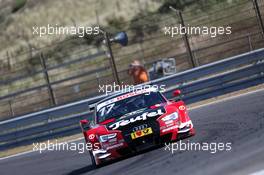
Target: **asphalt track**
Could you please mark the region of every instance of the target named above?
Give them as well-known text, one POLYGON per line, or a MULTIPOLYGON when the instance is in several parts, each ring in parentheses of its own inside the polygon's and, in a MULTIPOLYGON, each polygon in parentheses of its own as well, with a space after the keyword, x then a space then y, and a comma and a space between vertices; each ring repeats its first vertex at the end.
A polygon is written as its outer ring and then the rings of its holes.
POLYGON ((190 115, 196 128, 197 134, 195 137, 189 138, 184 141, 186 143, 225 143, 231 143, 232 150, 228 151, 219 151, 213 154, 208 151, 176 151, 173 153, 163 147, 152 150, 139 155, 122 160, 97 169, 92 169, 90 165, 90 160, 88 155, 70 151, 47 151, 43 153, 34 152, 19 156, 8 158, 0 161, 0 175, 16 174, 25 175, 33 174, 44 175, 51 174, 58 175, 62 174, 71 175, 88 174, 101 175, 105 174, 115 175, 124 174, 128 175, 149 174, 153 175, 168 174, 192 174, 196 175, 217 174, 235 174, 240 175, 258 172, 263 173, 264 163, 264 91, 257 92, 248 94, 211 104, 202 106, 191 110, 190 115))

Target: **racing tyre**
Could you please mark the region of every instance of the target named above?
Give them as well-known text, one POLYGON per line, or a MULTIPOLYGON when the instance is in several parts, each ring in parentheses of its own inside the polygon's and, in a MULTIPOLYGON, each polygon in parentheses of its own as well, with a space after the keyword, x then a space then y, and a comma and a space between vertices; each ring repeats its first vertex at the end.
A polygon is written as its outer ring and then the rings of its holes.
POLYGON ((92 166, 93 168, 97 168, 98 166, 98 164, 97 164, 94 156, 92 152, 93 151, 89 151, 90 159, 91 157, 92 166))

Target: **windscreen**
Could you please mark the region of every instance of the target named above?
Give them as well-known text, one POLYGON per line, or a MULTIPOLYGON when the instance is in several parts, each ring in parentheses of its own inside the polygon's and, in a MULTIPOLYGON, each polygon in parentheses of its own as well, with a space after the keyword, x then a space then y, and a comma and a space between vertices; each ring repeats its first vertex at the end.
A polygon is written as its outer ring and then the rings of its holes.
POLYGON ((145 108, 149 108, 151 106, 162 103, 167 102, 159 92, 149 92, 147 93, 141 94, 134 96, 128 98, 108 104, 96 110, 97 112, 96 111, 97 122, 102 122, 108 119, 113 118, 117 119, 126 114, 140 110, 145 108))

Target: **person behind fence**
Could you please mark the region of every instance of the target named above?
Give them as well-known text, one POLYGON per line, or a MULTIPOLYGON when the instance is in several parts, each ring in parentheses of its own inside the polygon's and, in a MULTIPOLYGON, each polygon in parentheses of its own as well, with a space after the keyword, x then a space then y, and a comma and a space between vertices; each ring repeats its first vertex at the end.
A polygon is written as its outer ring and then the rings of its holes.
POLYGON ((148 73, 147 72, 143 65, 138 60, 134 60, 129 66, 129 69, 128 74, 133 77, 134 81, 135 86, 137 84, 139 84, 144 83, 149 81, 148 73))

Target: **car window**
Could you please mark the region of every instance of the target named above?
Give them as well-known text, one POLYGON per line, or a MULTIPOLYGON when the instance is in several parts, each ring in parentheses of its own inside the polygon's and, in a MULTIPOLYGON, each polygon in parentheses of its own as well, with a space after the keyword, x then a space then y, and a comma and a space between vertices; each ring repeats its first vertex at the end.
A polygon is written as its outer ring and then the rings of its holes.
POLYGON ((166 101, 159 92, 148 92, 150 93, 146 93, 127 98, 122 100, 111 103, 96 110, 97 112, 96 111, 97 122, 101 122, 108 119, 113 118, 119 118, 124 115, 141 109, 147 108, 156 104, 164 103, 166 101))

